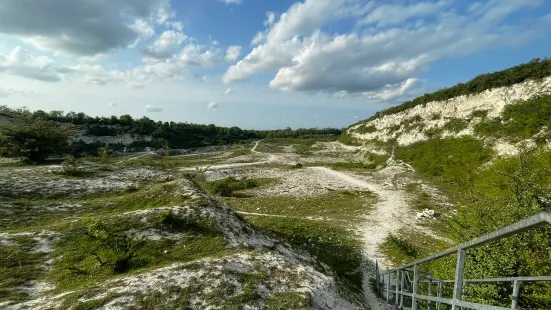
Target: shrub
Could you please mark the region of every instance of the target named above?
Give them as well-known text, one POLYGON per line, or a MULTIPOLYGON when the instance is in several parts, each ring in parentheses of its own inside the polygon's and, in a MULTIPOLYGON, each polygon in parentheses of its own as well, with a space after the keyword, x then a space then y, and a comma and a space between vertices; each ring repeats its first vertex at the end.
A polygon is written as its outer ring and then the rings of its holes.
POLYGON ((294 169, 299 169, 303 168, 303 164, 301 163, 296 163, 291 167, 294 169))
POLYGON ((62 163, 62 170, 63 174, 73 176, 77 174, 78 174, 79 170, 79 161, 73 156, 71 155, 66 157, 66 158, 62 163))
POLYGON ((100 147, 98 150, 99 157, 102 159, 100 160, 105 162, 110 157, 113 152, 113 150, 108 146, 103 146, 105 147, 100 147))
POLYGON ((60 125, 54 122, 28 116, 24 116, 18 119, 13 119, 5 123, 0 126, 0 154, 7 156, 20 157, 24 157, 34 162, 38 162, 43 161, 51 155, 61 155, 71 153, 71 148, 67 142, 74 133, 73 127, 65 125, 60 125))
POLYGON ((109 266, 114 272, 119 273, 127 272, 130 268, 130 261, 136 257, 136 252, 145 245, 145 240, 141 238, 121 232, 117 232, 100 221, 92 221, 86 225, 85 234, 90 238, 98 242, 99 244, 99 249, 91 253, 99 263, 101 267, 109 266))

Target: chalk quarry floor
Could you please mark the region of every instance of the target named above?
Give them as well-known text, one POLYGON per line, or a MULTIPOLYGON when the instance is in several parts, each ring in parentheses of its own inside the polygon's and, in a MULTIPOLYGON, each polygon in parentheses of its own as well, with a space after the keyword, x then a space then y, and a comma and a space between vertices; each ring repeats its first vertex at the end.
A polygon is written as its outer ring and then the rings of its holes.
MULTIPOLYGON (((320 166, 282 171, 276 168, 262 168, 266 163, 287 165, 299 162, 324 162, 324 158, 315 159, 302 157, 295 154, 269 154, 256 151, 258 144, 257 142, 251 152, 263 159, 250 163, 241 163, 217 165, 211 166, 208 178, 214 180, 230 176, 239 177, 266 177, 275 178, 281 181, 277 185, 259 190, 261 195, 308 196, 319 195, 334 190, 367 190, 377 195, 378 201, 374 208, 364 216, 364 220, 357 228, 362 239, 365 260, 363 286, 365 301, 372 310, 385 309, 385 305, 376 297, 370 286, 370 279, 374 277, 374 265, 377 261, 380 268, 387 268, 391 266, 388 260, 378 249, 389 235, 395 234, 403 228, 415 229, 420 232, 438 238, 424 228, 418 225, 414 212, 408 204, 408 196, 405 189, 406 184, 412 181, 413 168, 406 164, 389 161, 386 168, 369 173, 358 174, 350 171, 343 172, 320 166)), ((332 143, 331 148, 338 152, 349 152, 350 157, 356 149, 332 143)), ((262 214, 254 213, 258 216, 274 216, 269 214, 262 214)))

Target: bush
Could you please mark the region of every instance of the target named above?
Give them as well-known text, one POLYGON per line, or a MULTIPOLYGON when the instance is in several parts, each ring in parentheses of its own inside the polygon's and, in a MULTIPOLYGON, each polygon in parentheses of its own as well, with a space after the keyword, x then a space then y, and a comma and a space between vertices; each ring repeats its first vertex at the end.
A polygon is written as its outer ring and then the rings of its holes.
POLYGON ((86 225, 85 234, 90 238, 98 242, 100 246, 99 250, 91 253, 99 263, 101 267, 109 266, 114 272, 119 273, 127 272, 130 268, 130 261, 136 257, 136 252, 145 245, 145 240, 132 235, 125 234, 124 232, 117 232, 100 221, 92 221, 86 225))
POLYGON ((260 182, 254 179, 248 179, 244 178, 240 180, 238 180, 233 177, 229 177, 224 179, 218 180, 206 185, 210 190, 211 193, 219 196, 226 197, 231 197, 235 191, 254 188, 259 186, 260 182))
POLYGON ((66 158, 62 163, 62 170, 63 174, 71 176, 77 175, 79 172, 79 161, 73 156, 71 155, 66 157, 66 158))
POLYGON ((73 127, 65 125, 60 125, 54 122, 28 116, 16 119, 12 119, 6 123, 0 125, 0 154, 13 157, 24 157, 34 162, 38 162, 43 161, 52 155, 62 155, 71 153, 71 148, 67 142, 74 133, 73 127))
POLYGON ((291 167, 294 169, 299 169, 303 168, 303 164, 301 163, 296 163, 291 167))
POLYGON ((101 161, 105 162, 110 157, 113 152, 113 150, 108 146, 103 146, 105 147, 100 147, 98 150, 98 154, 101 159, 101 161))

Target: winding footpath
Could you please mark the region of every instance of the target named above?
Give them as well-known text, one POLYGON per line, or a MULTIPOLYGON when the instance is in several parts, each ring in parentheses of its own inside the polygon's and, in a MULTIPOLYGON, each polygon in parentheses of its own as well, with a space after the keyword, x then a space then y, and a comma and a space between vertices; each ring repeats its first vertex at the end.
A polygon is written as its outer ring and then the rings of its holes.
MULTIPOLYGON (((374 277, 374 265, 376 260, 381 268, 387 268, 389 265, 384 256, 377 251, 379 247, 389 235, 395 233, 401 228, 412 223, 410 215, 407 211, 409 209, 405 191, 401 189, 387 189, 377 182, 372 181, 321 166, 305 168, 307 169, 314 169, 326 174, 342 180, 342 182, 354 185, 372 192, 378 196, 378 202, 370 212, 365 215, 365 221, 358 227, 361 232, 363 244, 363 252, 365 259, 365 265, 363 268, 363 286, 365 301, 372 310, 385 309, 385 305, 377 298, 370 285, 370 279, 374 277)), ((276 154, 268 154, 260 152, 256 150, 261 141, 257 141, 251 151, 252 153, 265 155, 269 156, 265 161, 248 163, 239 163, 216 165, 210 166, 209 169, 223 169, 228 168, 259 165, 269 163, 276 163, 285 161, 276 154)), ((244 215, 250 215, 265 216, 262 214, 239 212, 244 215)), ((181 170, 193 170, 196 168, 185 168, 181 170)))

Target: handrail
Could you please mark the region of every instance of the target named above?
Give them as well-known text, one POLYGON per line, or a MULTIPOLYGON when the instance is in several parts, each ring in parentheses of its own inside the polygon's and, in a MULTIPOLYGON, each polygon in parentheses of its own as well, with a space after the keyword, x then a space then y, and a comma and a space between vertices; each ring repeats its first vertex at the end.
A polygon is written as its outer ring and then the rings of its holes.
POLYGON ((440 310, 441 304, 447 304, 452 306, 452 310, 458 309, 459 307, 478 310, 495 310, 518 309, 518 299, 520 292, 520 286, 522 282, 543 281, 551 281, 551 276, 517 277, 478 279, 463 279, 466 250, 480 246, 495 241, 551 223, 551 212, 542 212, 511 225, 466 242, 444 251, 396 268, 380 272, 376 266, 376 284, 382 296, 385 291, 387 304, 391 302, 390 293, 394 296, 393 300, 397 309, 404 309, 404 296, 411 298, 411 310, 418 310, 417 300, 424 300, 428 302, 428 310, 431 310, 431 304, 435 301, 437 310, 440 310), (492 282, 513 282, 512 304, 510 308, 467 302, 461 300, 464 284, 469 283, 489 283, 492 282), (456 270, 454 280, 447 280, 433 279, 430 274, 419 270, 420 264, 441 258, 453 254, 457 254, 456 270), (443 283, 454 283, 453 298, 441 298, 443 283), (428 296, 419 294, 419 282, 429 283, 428 296), (438 285, 437 296, 430 296, 434 282, 438 285), (404 287, 407 282, 412 282, 412 288, 405 292, 404 287), (391 290, 393 274, 395 282, 394 290, 391 290), (413 280, 406 279, 413 270, 413 280), (428 280, 420 280, 421 276, 428 280))

